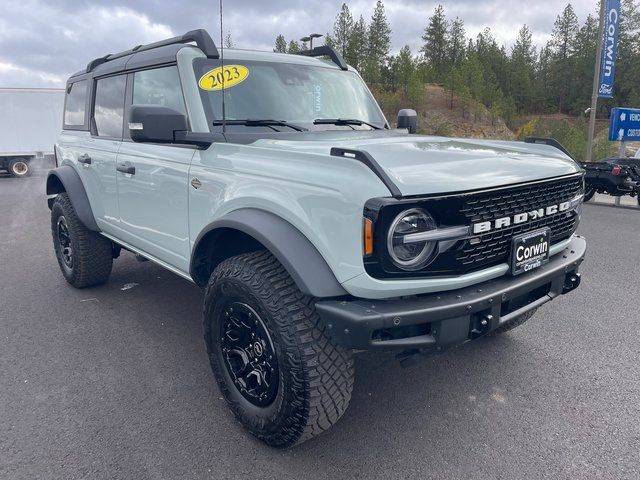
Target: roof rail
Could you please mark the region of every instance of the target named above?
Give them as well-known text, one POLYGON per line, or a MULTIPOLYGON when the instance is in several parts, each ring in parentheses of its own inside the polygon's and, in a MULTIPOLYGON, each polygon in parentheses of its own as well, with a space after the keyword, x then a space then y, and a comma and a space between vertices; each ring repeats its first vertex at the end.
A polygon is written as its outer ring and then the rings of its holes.
POLYGON ((524 143, 543 144, 554 147, 561 151, 575 161, 575 159, 571 153, 557 140, 553 138, 538 137, 530 136, 524 139, 524 143))
POLYGON ((98 66, 109 61, 135 53, 150 50, 161 47, 176 44, 195 42, 196 46, 209 58, 215 59, 219 58, 219 52, 214 42, 206 30, 202 29, 196 29, 188 32, 182 35, 156 42, 144 45, 138 45, 129 50, 114 54, 110 54, 93 60, 87 64, 86 73, 88 73, 98 66))
POLYGON ((299 53, 303 55, 312 57, 327 56, 337 65, 343 70, 348 70, 348 66, 341 55, 337 51, 331 47, 327 45, 324 45, 313 48, 312 50, 304 50, 299 53))

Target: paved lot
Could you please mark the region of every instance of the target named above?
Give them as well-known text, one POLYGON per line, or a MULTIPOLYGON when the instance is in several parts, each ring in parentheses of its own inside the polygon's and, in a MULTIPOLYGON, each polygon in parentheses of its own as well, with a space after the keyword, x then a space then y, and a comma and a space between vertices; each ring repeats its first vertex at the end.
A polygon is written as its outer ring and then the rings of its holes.
POLYGON ((499 339, 483 339, 409 369, 401 369, 391 355, 359 354, 353 400, 343 419, 328 433, 287 452, 270 449, 246 435, 232 419, 211 376, 203 348, 200 313, 203 292, 188 282, 148 262, 139 264, 129 253, 116 262, 110 283, 103 287, 79 291, 68 286, 60 275, 52 251, 41 177, 20 180, 0 177, 0 479, 66 478, 269 478, 290 479, 337 478, 603 478, 640 478, 640 286, 638 278, 640 211, 586 205, 581 232, 590 240, 582 287, 574 294, 545 305, 529 323, 499 339))

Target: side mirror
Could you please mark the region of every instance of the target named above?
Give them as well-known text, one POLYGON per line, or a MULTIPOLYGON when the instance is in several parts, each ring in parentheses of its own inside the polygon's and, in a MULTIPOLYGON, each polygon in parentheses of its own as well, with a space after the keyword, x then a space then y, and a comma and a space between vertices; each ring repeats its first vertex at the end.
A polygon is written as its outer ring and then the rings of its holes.
POLYGON ((417 131, 417 114, 415 110, 411 109, 402 109, 398 112, 397 119, 397 128, 399 129, 403 128, 407 129, 409 134, 415 134, 417 131))
POLYGON ((187 119, 185 115, 173 109, 157 105, 133 105, 130 110, 128 126, 131 138, 134 142, 167 143, 176 143, 176 133, 180 132, 184 133, 188 130, 187 119))

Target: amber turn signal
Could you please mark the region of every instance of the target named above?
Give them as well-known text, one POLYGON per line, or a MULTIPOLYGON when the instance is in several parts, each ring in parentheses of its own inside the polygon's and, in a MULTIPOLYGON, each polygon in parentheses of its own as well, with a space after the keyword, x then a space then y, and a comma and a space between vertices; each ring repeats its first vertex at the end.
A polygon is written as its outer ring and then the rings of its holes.
POLYGON ((373 221, 367 218, 363 218, 363 250, 365 256, 369 256, 373 254, 373 221))

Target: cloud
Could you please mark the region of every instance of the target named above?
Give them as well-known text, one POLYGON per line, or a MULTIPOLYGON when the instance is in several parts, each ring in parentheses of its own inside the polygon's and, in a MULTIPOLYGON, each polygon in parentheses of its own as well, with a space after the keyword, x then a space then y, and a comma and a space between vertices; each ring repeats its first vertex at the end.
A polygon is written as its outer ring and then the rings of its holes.
MULTIPOLYGON (((111 52, 126 50, 137 44, 152 42, 197 28, 206 28, 214 38, 219 38, 219 14, 217 2, 153 0, 139 0, 135 2, 124 0, 58 0, 54 2, 41 0, 5 1, 0 19, 0 86, 63 86, 68 75, 85 67, 88 61, 111 52)), ((534 39, 540 46, 548 40, 555 19, 565 4, 556 0, 519 1, 505 0, 462 0, 437 2, 420 0, 385 0, 385 7, 392 29, 392 51, 397 51, 407 43, 416 54, 420 46, 424 28, 437 3, 443 3, 448 19, 458 16, 464 20, 468 36, 474 37, 487 26, 491 28, 498 41, 510 47, 522 23, 528 24, 534 32, 534 39)), ((297 39, 312 32, 329 33, 342 1, 282 0, 267 2, 260 0, 227 1, 224 5, 224 31, 232 34, 236 47, 270 50, 277 34, 282 33, 288 39, 297 39)), ((362 14, 367 21, 375 8, 375 0, 356 0, 347 2, 355 18, 362 14)), ((596 0, 580 0, 572 3, 581 21, 596 10, 596 0)))

